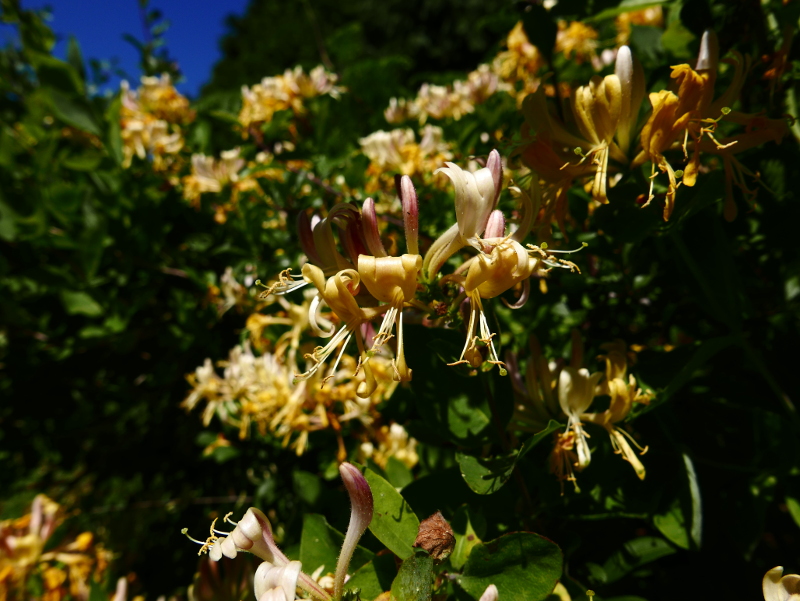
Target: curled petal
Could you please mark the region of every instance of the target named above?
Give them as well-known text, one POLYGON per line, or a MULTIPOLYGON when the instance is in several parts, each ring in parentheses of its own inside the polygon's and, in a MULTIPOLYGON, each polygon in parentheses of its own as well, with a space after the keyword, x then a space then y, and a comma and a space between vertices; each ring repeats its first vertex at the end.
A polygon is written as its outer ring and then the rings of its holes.
POLYGON ((518 309, 523 307, 527 302, 530 296, 530 281, 531 280, 527 279, 522 281, 522 290, 519 298, 512 304, 505 300, 507 299, 502 299, 505 305, 511 309, 518 309))
POLYGON ((376 257, 383 257, 388 256, 380 238, 378 227, 374 200, 370 197, 365 200, 362 209, 362 219, 364 230, 364 234, 367 246, 371 254, 376 257))
POLYGON ((309 260, 316 264, 321 265, 322 261, 315 248, 311 221, 305 212, 301 211, 298 215, 297 222, 297 227, 299 239, 302 248, 309 260))

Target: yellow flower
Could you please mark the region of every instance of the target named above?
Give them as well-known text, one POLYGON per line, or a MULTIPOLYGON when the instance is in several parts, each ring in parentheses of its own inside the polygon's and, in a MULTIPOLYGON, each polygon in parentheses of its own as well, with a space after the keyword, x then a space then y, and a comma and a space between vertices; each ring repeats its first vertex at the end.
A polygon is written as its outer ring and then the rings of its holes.
MULTIPOLYGON (((732 220, 737 212, 732 192, 732 185, 740 187, 749 201, 755 196, 755 191, 750 189, 745 182, 745 175, 753 176, 733 155, 770 141, 779 143, 787 130, 785 120, 767 119, 762 115, 741 113, 730 109, 739 97, 749 63, 739 53, 733 53, 734 75, 730 85, 719 97, 713 98, 719 60, 716 35, 708 30, 702 38, 700 51, 695 70, 685 64, 672 67, 675 92, 664 90, 649 95, 654 110, 641 132, 642 150, 632 163, 633 168, 649 160, 652 164, 652 180, 656 168, 668 174, 668 186, 663 219, 668 220, 674 208, 676 191, 678 187, 677 173, 663 154, 670 150, 681 148, 687 163, 683 171, 681 184, 694 187, 700 167, 700 153, 715 154, 722 157, 726 178, 726 198, 724 213, 725 219, 732 220), (743 125, 746 131, 720 139, 716 132, 719 121, 743 125)), ((652 182, 647 203, 653 199, 652 182)))
POLYGON ((575 62, 579 64, 591 59, 596 56, 597 40, 599 36, 598 32, 590 26, 578 21, 567 22, 562 20, 558 22, 558 30, 556 39, 555 50, 563 53, 568 60, 574 55, 575 62))
POLYGON ((639 478, 644 479, 646 472, 643 465, 630 445, 629 441, 640 450, 642 455, 647 451, 647 447, 642 448, 627 431, 614 425, 622 421, 629 415, 634 403, 648 404, 652 397, 647 393, 643 393, 637 386, 636 380, 632 374, 626 379, 627 368, 626 345, 620 339, 602 346, 609 352, 604 356, 600 356, 606 360, 606 380, 602 388, 611 398, 608 409, 600 413, 583 413, 582 419, 601 426, 608 432, 615 453, 619 454, 630 463, 639 478))
POLYGON ((627 165, 630 146, 644 92, 644 78, 640 67, 634 61, 629 48, 621 47, 617 55, 615 73, 601 78, 595 75, 587 85, 577 88, 570 96, 571 120, 577 125, 577 132, 573 132, 561 119, 549 113, 543 87, 524 100, 523 108, 527 129, 522 133, 530 139, 521 152, 523 160, 546 184, 543 196, 545 220, 549 221, 554 217, 562 230, 566 209, 566 193, 573 181, 594 174, 594 179, 590 187, 593 200, 606 203, 611 158, 619 165, 627 165), (577 163, 573 163, 575 153, 583 157, 577 163))

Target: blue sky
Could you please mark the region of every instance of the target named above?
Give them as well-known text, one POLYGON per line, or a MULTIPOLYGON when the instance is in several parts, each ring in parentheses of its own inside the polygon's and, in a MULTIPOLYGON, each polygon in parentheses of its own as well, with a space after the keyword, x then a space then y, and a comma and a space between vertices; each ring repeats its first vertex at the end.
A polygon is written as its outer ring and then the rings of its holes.
MULTIPOLYGON (((21 0, 24 9, 48 7, 52 9, 53 19, 49 24, 59 38, 55 51, 56 56, 64 59, 68 37, 73 34, 79 42, 85 59, 93 58, 104 59, 117 58, 122 69, 133 77, 138 77, 137 51, 121 37, 127 32, 142 40, 143 30, 137 0, 21 0)), ((165 37, 171 55, 181 66, 186 80, 177 87, 185 94, 195 95, 210 76, 212 66, 220 57, 218 42, 224 31, 225 17, 230 14, 243 14, 249 0, 151 0, 151 7, 161 10, 170 25, 165 37)), ((13 38, 9 26, 0 28, 0 39, 4 44, 13 38)), ((118 79, 112 85, 118 86, 118 79)))

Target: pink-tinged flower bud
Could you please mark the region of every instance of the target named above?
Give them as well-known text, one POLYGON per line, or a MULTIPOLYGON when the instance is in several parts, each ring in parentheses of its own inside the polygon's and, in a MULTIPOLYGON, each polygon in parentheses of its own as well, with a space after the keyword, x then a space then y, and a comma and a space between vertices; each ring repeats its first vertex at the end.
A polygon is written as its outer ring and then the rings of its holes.
POLYGON ((503 170, 502 161, 499 152, 494 148, 490 153, 486 162, 486 168, 490 169, 495 186, 495 191, 494 206, 496 206, 501 192, 503 179, 503 170))
POLYGON ((322 266, 322 262, 315 248, 311 221, 305 212, 301 211, 298 215, 297 222, 297 227, 300 244, 303 251, 312 263, 322 266))
POLYGON ((370 197, 364 201, 362 209, 362 217, 363 229, 367 247, 372 255, 376 257, 385 257, 387 254, 380 238, 378 227, 374 200, 370 197))
MULTIPOLYGON (((495 210, 490 214, 484 234, 484 239, 501 238, 505 237, 505 219, 501 210, 495 210)), ((485 252, 489 252, 494 245, 484 244, 485 252)))
POLYGON ((408 254, 419 254, 418 237, 418 220, 419 216, 418 199, 414 186, 409 176, 403 175, 399 182, 398 192, 402 204, 405 232, 406 242, 408 254))
POLYGON ((699 71, 704 70, 716 70, 719 62, 719 45, 717 36, 713 30, 707 29, 702 36, 695 70, 699 71))
POLYGON ((499 595, 497 587, 493 584, 490 584, 482 595, 479 601, 498 601, 499 595))
POLYGON ((291 561, 287 565, 279 567, 267 562, 262 563, 257 569, 254 579, 254 583, 255 595, 257 599, 261 600, 266 594, 274 589, 278 589, 282 594, 274 598, 283 598, 293 601, 296 597, 296 591, 298 580, 302 566, 301 562, 297 561, 291 561))
POLYGON ((359 540, 366 530, 372 520, 374 506, 372 493, 369 484, 359 469, 351 464, 345 462, 340 465, 339 471, 350 498, 351 506, 351 515, 343 546, 337 564, 334 583, 334 599, 341 598, 344 583, 351 558, 359 540))

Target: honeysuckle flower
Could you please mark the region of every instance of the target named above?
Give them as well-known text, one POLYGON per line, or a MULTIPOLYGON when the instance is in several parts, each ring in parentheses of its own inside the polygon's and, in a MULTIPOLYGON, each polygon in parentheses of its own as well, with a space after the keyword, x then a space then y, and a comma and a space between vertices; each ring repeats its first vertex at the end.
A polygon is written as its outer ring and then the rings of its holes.
POLYGON ((544 429, 550 420, 558 420, 564 417, 559 403, 555 385, 557 374, 543 355, 538 338, 532 334, 529 339, 530 354, 524 374, 520 371, 517 356, 512 353, 507 353, 506 360, 515 395, 514 415, 512 424, 514 429, 530 432, 538 432, 544 429))
POLYGON ((245 160, 240 157, 240 148, 235 148, 231 150, 222 152, 219 160, 200 154, 193 154, 192 159, 192 173, 183 179, 184 191, 184 198, 191 201, 196 201, 203 192, 219 193, 226 185, 238 183, 239 173, 245 165, 245 160))
POLYGON ((595 173, 591 191, 593 199, 600 202, 607 202, 607 185, 610 169, 609 160, 613 159, 617 165, 625 165, 629 162, 628 153, 644 91, 644 78, 640 67, 634 61, 629 48, 624 45, 617 54, 615 73, 601 78, 595 75, 587 85, 579 87, 570 95, 572 113, 578 132, 574 133, 554 115, 548 113, 544 88, 527 98, 523 106, 526 123, 533 133, 533 139, 522 151, 523 161, 548 184, 545 194, 545 214, 555 216, 563 229, 563 216, 558 214, 557 205, 562 205, 565 211, 565 195, 573 180, 595 173), (582 156, 576 165, 564 149, 582 156))
POLYGON ((406 363, 403 342, 403 307, 413 299, 417 288, 417 277, 422 266, 422 257, 417 254, 406 254, 399 257, 379 257, 360 255, 358 261, 358 272, 367 290, 379 301, 389 305, 374 341, 374 347, 382 346, 392 335, 392 331, 396 326, 397 336, 397 347, 396 360, 393 362, 396 380, 408 382, 411 378, 411 372, 406 363))
POLYGON ((644 479, 646 472, 643 465, 629 443, 629 440, 643 454, 647 451, 647 447, 642 448, 628 432, 615 425, 627 417, 635 403, 647 404, 651 399, 650 395, 641 391, 637 386, 636 379, 631 373, 626 380, 627 369, 626 346, 622 340, 602 345, 607 351, 606 356, 601 356, 606 362, 606 379, 602 387, 602 392, 608 393, 611 399, 608 409, 600 413, 585 413, 580 417, 585 421, 602 426, 609 434, 615 453, 619 454, 630 463, 639 478, 644 479))
POLYGON ((391 124, 399 124, 419 117, 419 108, 416 102, 404 99, 393 98, 390 99, 389 105, 384 111, 384 116, 387 122, 391 124))
POLYGON ((367 173, 368 179, 365 189, 369 193, 382 189, 387 191, 394 186, 394 174, 413 176, 426 176, 443 162, 451 159, 450 145, 443 140, 443 129, 429 124, 420 130, 420 140, 418 144, 413 131, 409 128, 375 132, 359 140, 362 151, 371 161, 367 173))
POLYGON ((238 523, 230 519, 230 512, 222 519, 235 527, 231 532, 220 531, 215 528, 217 518, 212 521, 209 537, 203 542, 189 536, 185 527, 182 532, 186 537, 202 546, 198 554, 207 553, 211 561, 220 561, 223 556, 233 559, 241 552, 250 552, 263 561, 257 570, 254 579, 254 587, 257 599, 267 599, 273 601, 294 601, 297 597, 295 589, 299 588, 320 601, 329 601, 331 597, 309 576, 301 572, 301 562, 289 560, 278 547, 274 540, 271 525, 265 514, 258 509, 250 507, 238 523))
MULTIPOLYGON (((497 169, 483 168, 473 173, 465 171, 453 163, 447 162, 447 167, 438 169, 436 173, 442 172, 449 177, 455 188, 455 205, 457 222, 436 240, 429 249, 425 256, 423 268, 428 279, 432 280, 449 257, 465 246, 469 245, 480 251, 483 247, 479 236, 484 232, 490 213, 495 207, 502 175, 497 169)), ((497 151, 491 151, 499 156, 497 151)))
POLYGON ((403 426, 397 423, 393 423, 389 425, 384 425, 370 433, 370 439, 362 443, 359 447, 359 461, 364 462, 369 458, 383 469, 387 464, 389 458, 393 457, 410 469, 417 465, 419 458, 416 448, 418 442, 411 437, 403 426))
POLYGON ((338 79, 337 75, 328 72, 321 66, 316 67, 307 76, 300 66, 292 70, 288 69, 281 75, 263 78, 261 82, 250 87, 242 86, 242 108, 239 115, 239 121, 246 130, 252 126, 271 121, 275 112, 282 110, 291 110, 297 114, 303 113, 305 109, 303 100, 322 95, 329 95, 336 99, 345 89, 335 85, 338 79))
POLYGON ((183 147, 183 138, 179 126, 191 122, 196 114, 189 107, 188 99, 178 93, 172 85, 169 75, 159 77, 143 77, 137 91, 131 90, 127 81, 121 82, 120 134, 123 142, 123 167, 130 167, 134 155, 141 159, 152 157, 154 169, 162 171, 172 166, 174 157, 183 147))
POLYGON ((311 264, 305 264, 302 270, 304 279, 318 289, 318 299, 325 302, 342 322, 342 326, 336 331, 323 332, 318 328, 316 315, 318 303, 312 303, 309 312, 309 321, 315 331, 332 339, 323 347, 318 347, 310 354, 305 357, 312 362, 311 368, 305 372, 295 376, 296 382, 307 379, 323 366, 326 359, 341 345, 341 349, 331 372, 335 371, 336 367, 350 340, 355 335, 361 360, 359 368, 364 367, 365 379, 356 391, 362 398, 373 394, 377 385, 368 361, 367 353, 360 332, 361 325, 370 322, 393 307, 389 304, 376 307, 360 307, 354 296, 359 292, 361 277, 358 271, 351 269, 344 269, 326 280, 321 269, 311 264))
POLYGON ((265 560, 257 569, 253 581, 255 596, 258 601, 294 601, 296 597, 297 581, 303 567, 300 561, 290 561, 285 565, 279 567, 265 560))
POLYGON ((595 389, 599 381, 603 376, 603 372, 597 372, 590 374, 589 370, 584 368, 564 367, 559 375, 558 386, 558 394, 559 402, 563 412, 568 418, 567 431, 571 430, 575 435, 575 444, 577 451, 578 459, 577 468, 584 469, 588 466, 591 460, 591 454, 587 440, 587 436, 582 427, 581 416, 590 406, 595 396, 595 389))
POLYGON ((41 574, 46 598, 58 600, 67 596, 82 601, 89 599, 90 583, 93 574, 101 577, 110 559, 110 554, 97 544, 92 533, 84 532, 73 538, 67 536, 53 546, 51 538, 54 532, 64 521, 65 513, 58 504, 44 495, 40 494, 34 498, 28 513, 19 518, 0 521, 0 599, 9 591, 12 595, 28 590, 28 580, 35 571, 41 574), (49 551, 44 552, 46 545, 49 551))
POLYGON ((516 93, 519 104, 528 93, 533 93, 539 85, 539 81, 536 77, 537 72, 547 63, 536 46, 531 43, 525 32, 522 21, 519 21, 510 32, 506 39, 507 50, 500 52, 493 61, 492 66, 493 71, 497 73, 500 79, 511 87, 510 93, 516 93), (515 88, 520 83, 522 88, 517 92, 515 88))
POLYGON ((800 575, 796 574, 788 574, 783 577, 784 567, 778 566, 765 573, 762 583, 763 594, 765 601, 800 601, 800 575))
MULTIPOLYGON (((746 185, 745 176, 753 174, 732 156, 771 140, 779 144, 788 127, 784 120, 766 118, 762 115, 746 114, 730 109, 739 97, 749 63, 739 53, 733 52, 734 75, 727 89, 715 99, 714 88, 719 60, 717 39, 713 31, 706 31, 703 36, 695 69, 685 64, 672 67, 675 92, 665 90, 650 94, 653 112, 641 132, 642 150, 632 163, 633 168, 650 160, 654 178, 656 167, 669 175, 664 218, 668 219, 673 211, 677 187, 681 184, 688 186, 695 185, 700 166, 700 153, 720 155, 722 159, 726 177, 726 198, 724 214, 731 221, 737 213, 732 193, 732 185, 740 187, 749 201, 756 193, 746 185), (663 154, 668 151, 681 148, 687 163, 678 184, 679 170, 675 170, 663 154), (722 121, 745 126, 745 132, 720 138, 716 127, 722 121)), ((648 203, 653 199, 651 183, 648 203)))
POLYGON ((558 22, 558 29, 556 38, 555 49, 558 52, 562 52, 567 59, 573 56, 576 63, 581 64, 587 60, 591 60, 596 57, 597 41, 599 33, 590 26, 578 21, 572 21, 568 23, 562 20, 558 22))

